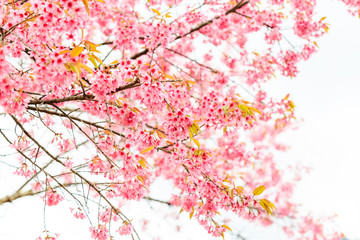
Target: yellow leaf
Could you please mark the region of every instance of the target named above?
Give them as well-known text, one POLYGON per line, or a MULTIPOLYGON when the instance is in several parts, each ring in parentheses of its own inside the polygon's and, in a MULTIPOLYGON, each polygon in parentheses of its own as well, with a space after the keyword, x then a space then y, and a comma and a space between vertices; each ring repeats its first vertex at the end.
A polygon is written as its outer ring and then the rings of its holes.
POLYGON ((192 131, 194 134, 195 135, 197 135, 198 131, 196 127, 193 125, 195 124, 191 125, 191 127, 190 127, 192 131))
POLYGON ((94 0, 100 2, 105 3, 104 0, 94 0))
POLYGON ((74 66, 76 75, 77 75, 77 78, 80 79, 81 73, 81 69, 79 65, 77 64, 72 65, 74 66))
POLYGON ((142 150, 140 153, 141 154, 151 151, 155 146, 154 145, 149 147, 148 147, 142 150))
POLYGON ((190 84, 195 85, 197 83, 195 81, 187 80, 185 81, 190 84))
POLYGON ((224 130, 223 128, 223 132, 224 134, 227 130, 227 126, 225 126, 224 130))
POLYGON ((90 86, 87 81, 86 81, 82 78, 80 78, 79 81, 81 82, 84 87, 89 87, 90 86))
POLYGON ((68 71, 72 71, 72 70, 69 63, 65 63, 64 65, 68 71))
POLYGON ((144 181, 142 177, 141 176, 137 176, 137 180, 138 178, 142 183, 144 186, 144 181))
POLYGON ((80 62, 78 63, 80 66, 81 67, 90 73, 93 74, 93 73, 92 69, 83 63, 80 62))
POLYGON ((169 79, 175 80, 176 79, 172 76, 168 74, 165 74, 165 77, 169 79))
POLYGON ((229 230, 230 231, 232 231, 231 228, 224 224, 224 225, 221 226, 229 230))
POLYGON ((90 45, 90 50, 88 51, 93 52, 101 53, 101 52, 97 50, 95 46, 90 45))
POLYGON ((95 44, 92 42, 88 40, 84 40, 85 43, 89 44, 89 47, 91 45, 96 47, 101 45, 99 44, 95 44))
POLYGON ((327 34, 329 29, 329 28, 325 23, 325 25, 324 29, 327 34))
POLYGON ((238 104, 239 109, 243 111, 246 115, 251 115, 251 113, 248 107, 249 106, 247 106, 244 104, 238 104))
POLYGON ((136 114, 141 113, 141 112, 138 108, 134 107, 130 108, 130 110, 134 112, 136 114))
POLYGON ((259 195, 265 190, 265 186, 261 186, 257 187, 255 190, 254 188, 253 195, 255 196, 259 195))
POLYGON ((190 215, 190 220, 193 216, 194 212, 194 208, 193 208, 191 213, 190 211, 189 217, 190 215))
POLYGON ((88 0, 82 0, 83 3, 85 7, 88 14, 89 14, 89 7, 88 0))
POLYGON ((161 13, 157 10, 153 8, 152 9, 153 13, 154 12, 159 16, 161 16, 161 13))
POLYGON ((31 3, 28 2, 24 4, 23 5, 21 8, 27 8, 27 9, 31 7, 31 3))
POLYGON ((103 65, 104 67, 104 65, 101 59, 95 55, 93 54, 91 54, 96 60, 97 61, 100 63, 102 64, 100 65, 103 65))
POLYGON ((65 54, 71 51, 69 50, 63 50, 58 53, 60 54, 65 54))
POLYGON ((166 138, 166 136, 163 132, 156 130, 156 132, 160 138, 166 138))
POLYGON ((65 14, 68 16, 70 16, 70 15, 66 9, 64 9, 65 14))
POLYGON ((295 104, 291 101, 289 101, 289 105, 291 109, 294 109, 295 108, 295 104))
POLYGON ((139 160, 139 164, 144 168, 147 168, 147 164, 146 166, 147 163, 143 158, 139 160))
POLYGON ((95 68, 98 68, 97 64, 94 57, 93 58, 92 54, 88 54, 89 59, 93 64, 95 68))
POLYGON ((84 40, 84 44, 87 50, 91 52, 93 52, 102 53, 95 48, 101 45, 99 44, 95 44, 87 40, 84 40))
POLYGON ((244 188, 240 186, 239 186, 235 188, 235 190, 238 194, 239 196, 242 195, 242 194, 244 190, 244 188))
POLYGON ((80 65, 69 63, 68 65, 72 72, 76 73, 78 79, 80 79, 81 70, 79 66, 80 65))
POLYGON ((230 197, 233 201, 234 195, 234 190, 233 188, 230 192, 230 197))
POLYGON ((199 132, 201 131, 199 126, 195 121, 193 124, 199 132))
POLYGON ((249 107, 249 109, 258 113, 261 115, 263 114, 259 111, 259 110, 254 107, 249 107))
POLYGON ((198 142, 199 141, 193 138, 192 141, 193 139, 194 143, 198 146, 199 149, 200 147, 200 143, 198 142))
POLYGON ((262 208, 270 215, 274 215, 273 214, 270 208, 262 201, 259 202, 259 203, 262 208))
POLYGON ((193 133, 191 127, 189 127, 189 131, 190 139, 193 139, 193 133))
POLYGON ((272 209, 276 209, 275 205, 270 201, 268 199, 262 198, 264 199, 259 200, 265 203, 266 205, 272 209))
POLYGON ((75 57, 79 56, 84 49, 83 47, 76 47, 72 49, 70 55, 72 56, 70 57, 75 57))
POLYGON ((200 149, 198 149, 194 151, 194 155, 199 156, 201 156, 203 153, 204 152, 200 149))

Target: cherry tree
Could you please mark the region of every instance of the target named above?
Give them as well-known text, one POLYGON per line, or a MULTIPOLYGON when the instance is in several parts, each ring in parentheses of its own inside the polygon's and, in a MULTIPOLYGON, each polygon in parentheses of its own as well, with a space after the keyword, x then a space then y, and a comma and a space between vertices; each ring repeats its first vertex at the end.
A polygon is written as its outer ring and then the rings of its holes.
MULTIPOLYGON (((0 68, 0 102, 2 114, 1 143, 18 156, 16 161, 5 152, 3 162, 14 166, 14 173, 25 180, 12 194, 0 197, 0 205, 13 202, 20 198, 34 196, 47 208, 60 207, 65 199, 73 203, 69 213, 79 220, 88 221, 91 238, 102 240, 122 238, 124 234, 135 240, 146 236, 146 228, 140 230, 133 222, 146 219, 146 216, 133 216, 123 208, 130 202, 155 202, 163 204, 163 208, 177 208, 180 213, 196 219, 211 235, 219 237, 231 229, 220 213, 232 212, 238 217, 265 226, 279 224, 291 239, 340 239, 342 234, 327 227, 322 220, 299 212, 298 206, 290 197, 305 168, 290 162, 280 162, 274 156, 274 152, 288 149, 276 137, 284 131, 291 130, 296 120, 291 96, 284 94, 283 99, 275 99, 264 90, 264 84, 279 76, 291 78, 296 77, 299 63, 307 60, 318 48, 316 40, 327 32, 329 27, 325 17, 316 16, 316 0, 240 0, 236 1, 210 0, 198 1, 168 0, 2 0, 0 10, 1 17, 0 68), (173 187, 172 198, 165 200, 152 198, 152 185, 160 179, 170 182, 173 187), (90 213, 89 208, 97 209, 96 214, 90 213), (85 190, 79 195, 78 186, 85 190)), ((360 0, 343 0, 352 15, 359 15, 360 0)), ((57 235, 46 230, 38 239, 56 239, 57 235)))

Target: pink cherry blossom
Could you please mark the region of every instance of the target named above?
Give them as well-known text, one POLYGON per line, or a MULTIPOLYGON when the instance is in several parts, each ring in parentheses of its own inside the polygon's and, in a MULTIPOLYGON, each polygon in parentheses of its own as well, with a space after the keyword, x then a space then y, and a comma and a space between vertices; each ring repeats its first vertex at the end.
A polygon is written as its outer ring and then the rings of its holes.
POLYGON ((55 206, 59 204, 63 199, 64 201, 64 197, 60 195, 60 194, 55 191, 51 189, 48 189, 46 192, 45 196, 43 198, 46 204, 46 205, 51 206, 55 206))

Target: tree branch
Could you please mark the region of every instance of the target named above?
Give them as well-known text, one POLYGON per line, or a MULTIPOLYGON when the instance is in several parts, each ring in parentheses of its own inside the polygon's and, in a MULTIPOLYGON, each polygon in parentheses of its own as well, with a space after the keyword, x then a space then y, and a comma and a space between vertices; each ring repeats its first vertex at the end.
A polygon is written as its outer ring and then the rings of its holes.
MULTIPOLYGON (((75 95, 67 97, 56 99, 48 99, 42 100, 38 99, 32 100, 29 102, 29 105, 44 104, 49 104, 60 103, 70 101, 92 100, 95 100, 95 96, 92 94, 86 94, 86 95, 81 93, 81 95, 75 95)), ((108 94, 113 94, 121 91, 137 87, 141 85, 140 81, 137 77, 135 80, 135 81, 130 83, 123 86, 118 87, 118 88, 108 94)))
MULTIPOLYGON (((102 130, 107 130, 106 128, 100 125, 98 125, 94 123, 77 117, 63 114, 58 112, 49 110, 44 108, 38 108, 30 106, 27 107, 28 110, 37 111, 45 113, 62 117, 66 118, 70 118, 69 117, 74 120, 81 122, 85 124, 93 126, 97 128, 104 129, 102 130)), ((125 138, 125 135, 122 134, 116 131, 112 130, 111 130, 114 134, 122 137, 125 138)))
MULTIPOLYGON (((193 33, 210 24, 215 20, 220 18, 223 15, 219 15, 207 21, 202 23, 196 27, 191 29, 190 31, 182 35, 176 37, 174 41, 185 37, 193 33)), ((233 7, 225 12, 225 15, 231 14, 237 12, 235 11, 243 7, 250 2, 248 1, 250 0, 246 0, 238 3, 233 7)), ((136 59, 148 53, 150 51, 147 48, 142 51, 135 54, 130 57, 132 59, 136 59)), ((111 44, 114 42, 106 42, 102 44, 111 44)), ((155 47, 157 48, 162 44, 159 44, 155 47)))
MULTIPOLYGON (((186 37, 194 32, 198 31, 202 28, 212 23, 213 23, 213 21, 220 18, 222 16, 220 15, 219 15, 207 21, 202 23, 196 27, 191 29, 190 31, 186 33, 175 38, 175 40, 186 37)), ((238 3, 232 8, 226 11, 225 14, 226 15, 228 15, 232 13, 233 13, 237 12, 235 11, 243 7, 249 3, 249 0, 245 0, 247 1, 242 1, 238 3)))
MULTIPOLYGON (((130 219, 126 217, 123 213, 112 204, 103 194, 95 185, 72 168, 71 167, 70 171, 81 179, 86 183, 103 199, 107 202, 107 203, 121 219, 125 218, 130 223, 130 219)), ((65 167, 66 167, 64 163, 54 156, 43 146, 29 134, 26 130, 21 124, 14 116, 10 115, 17 124, 22 130, 25 134, 30 139, 44 152, 51 158, 55 160, 56 162, 65 167)), ((136 231, 133 226, 133 229, 138 238, 139 239, 140 239, 136 231)))

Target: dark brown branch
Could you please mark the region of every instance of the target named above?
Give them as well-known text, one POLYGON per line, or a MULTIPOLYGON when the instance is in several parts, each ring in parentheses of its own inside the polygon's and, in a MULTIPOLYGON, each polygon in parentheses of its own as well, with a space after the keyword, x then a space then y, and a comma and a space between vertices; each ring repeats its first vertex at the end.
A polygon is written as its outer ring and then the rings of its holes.
MULTIPOLYGON (((39 171, 37 172, 33 175, 32 174, 31 178, 26 181, 16 192, 20 192, 25 186, 39 174, 42 172, 39 171)), ((56 158, 58 158, 63 155, 87 143, 90 140, 86 140, 84 141, 76 146, 76 147, 73 148, 68 150, 61 154, 56 156, 56 158)), ((54 160, 52 158, 46 165, 41 168, 44 169, 45 169, 52 164, 54 160)))
MULTIPOLYGON (((202 23, 196 27, 191 29, 190 31, 186 33, 175 38, 175 40, 186 37, 194 32, 198 31, 202 28, 212 23, 213 23, 213 21, 220 18, 222 16, 220 15, 221 16, 216 16, 213 18, 207 21, 202 23)), ((249 1, 247 0, 246 1, 242 1, 238 3, 232 8, 226 11, 225 14, 226 15, 228 15, 232 13, 233 13, 237 12, 235 11, 243 7, 249 3, 249 1)))
MULTIPOLYGON (((28 103, 30 104, 50 104, 64 102, 69 101, 92 100, 94 100, 95 96, 91 94, 86 94, 88 95, 80 95, 67 97, 59 99, 37 100, 32 100, 28 103)), ((193 28, 188 32, 182 35, 175 38, 175 41, 193 33, 194 32, 198 31, 202 28, 212 23, 215 19, 219 19, 221 16, 219 15, 201 24, 194 28, 193 28)), ((114 91, 110 93, 113 93, 118 92, 124 90, 140 86, 141 85, 139 79, 137 78, 134 82, 118 88, 114 91)), ((227 15, 231 13, 236 13, 236 9, 237 10, 243 7, 250 2, 248 1, 241 1, 232 8, 226 11, 224 15, 227 15)), ((131 55, 131 59, 136 59, 148 53, 150 49, 145 49, 142 51, 137 53, 132 56, 131 55)), ((113 42, 105 42, 107 43, 103 43, 103 45, 107 44, 111 44, 113 42)), ((161 46, 160 45, 159 43, 157 47, 161 46)))
POLYGON ((151 201, 152 201, 168 205, 169 206, 175 206, 169 202, 156 199, 149 197, 144 197, 144 199, 151 201))
MULTIPOLYGON (((56 99, 48 99, 42 100, 38 99, 32 100, 28 103, 31 105, 38 104, 52 104, 65 102, 70 101, 92 100, 95 100, 95 96, 91 94, 85 94, 87 95, 82 94, 80 95, 75 95, 67 97, 56 99)), ((135 81, 125 85, 119 87, 110 93, 108 94, 114 94, 114 93, 133 88, 137 87, 141 85, 140 81, 137 77, 135 81)))
POLYGON ((172 52, 174 52, 176 54, 181 56, 199 65, 200 66, 201 66, 208 69, 212 72, 214 73, 218 73, 219 71, 208 66, 201 63, 200 63, 194 59, 190 58, 187 56, 175 50, 168 48, 165 49, 172 52))
MULTIPOLYGON (((129 223, 130 219, 128 218, 118 209, 109 201, 97 187, 86 178, 73 169, 71 167, 70 171, 81 179, 88 184, 91 188, 97 192, 102 199, 104 199, 107 203, 122 220, 123 216, 129 223)), ((39 148, 51 158, 53 159, 61 165, 65 167, 64 163, 54 156, 43 146, 30 135, 22 125, 14 116, 10 115, 16 123, 22 130, 28 138, 32 140, 39 148)), ((138 238, 140 239, 135 229, 133 228, 134 231, 138 238)))
POLYGON ((0 205, 1 205, 8 202, 10 203, 19 198, 27 196, 32 196, 38 194, 38 193, 31 190, 29 190, 25 192, 18 192, 18 191, 11 195, 7 196, 4 197, 0 199, 0 205))
POLYGON ((116 91, 112 91, 111 94, 113 94, 117 92, 123 91, 124 90, 133 88, 137 87, 141 85, 140 80, 140 79, 136 77, 135 81, 132 82, 126 85, 122 86, 119 87, 114 90, 116 91))
POLYGON ((93 95, 88 94, 86 95, 77 95, 56 99, 49 99, 41 100, 37 99, 35 100, 31 100, 29 103, 29 105, 38 104, 49 104, 60 103, 70 101, 90 100, 92 100, 96 97, 93 95))
MULTIPOLYGON (((241 13, 235 12, 235 13, 248 19, 252 19, 253 18, 249 16, 241 13)), ((275 27, 268 25, 270 24, 264 23, 262 24, 267 27, 272 29, 273 28, 275 27)))
POLYGON ((94 145, 102 154, 107 160, 111 165, 111 166, 115 166, 118 167, 115 162, 104 153, 104 152, 87 133, 83 130, 82 129, 72 118, 59 107, 53 104, 50 105, 52 106, 58 110, 70 120, 72 124, 74 124, 82 134, 84 134, 94 145))
MULTIPOLYGON (((37 191, 29 190, 28 191, 22 192, 21 191, 17 191, 14 193, 10 195, 0 198, 0 205, 9 202, 9 203, 14 201, 20 198, 25 197, 37 195, 42 193, 46 191, 46 190, 37 191)), ((60 187, 60 185, 52 187, 50 188, 55 189, 63 187, 67 187, 84 184, 82 183, 63 183, 60 187)), ((118 184, 116 183, 112 183, 108 182, 110 183, 93 183, 96 185, 103 185, 118 184)), ((117 183, 120 184, 124 184, 122 183, 117 183)), ((54 176, 52 177, 57 177, 55 176, 54 176)), ((154 201, 156 201, 155 199, 154 201)), ((158 201, 160 201, 159 199, 158 201)))
MULTIPOLYGON (((45 113, 62 117, 66 118, 70 117, 72 119, 83 123, 89 125, 105 130, 107 130, 108 129, 100 125, 98 125, 94 123, 74 116, 68 116, 64 114, 54 111, 49 110, 44 108, 38 108, 30 106, 27 107, 28 110, 37 111, 45 113)), ((126 136, 116 131, 112 130, 111 130, 114 134, 120 136, 124 138, 126 136)))
MULTIPOLYGON (((53 176, 49 173, 43 168, 41 167, 33 161, 32 160, 32 159, 27 156, 21 151, 17 149, 16 149, 21 155, 29 161, 41 171, 39 172, 43 172, 46 176, 48 176, 55 181, 58 185, 60 187, 65 190, 68 194, 74 198, 74 200, 78 202, 83 209, 85 209, 83 205, 68 189, 53 176)), ((5 138, 7 142, 11 144, 11 142, 1 130, 0 131, 1 135, 5 138)), ((11 200, 11 198, 7 198, 7 200, 11 200)), ((21 125, 18 126, 22 127, 21 125)), ((14 118, 12 115, 11 116, 14 118)))
POLYGON ((39 14, 34 14, 36 15, 31 15, 23 20, 14 25, 10 28, 8 30, 4 29, 5 31, 5 35, 4 33, 3 38, 4 40, 6 36, 13 32, 16 28, 18 26, 23 23, 39 16, 41 15, 39 14))
MULTIPOLYGON (((148 53, 149 51, 149 49, 146 49, 142 51, 137 53, 132 56, 131 55, 131 59, 136 59, 148 53)), ((159 45, 157 47, 161 45, 159 43, 159 45)))
MULTIPOLYGON (((176 37, 175 40, 176 41, 177 40, 185 37, 192 34, 193 33, 210 24, 215 20, 220 18, 222 16, 220 15, 202 23, 196 27, 191 29, 190 31, 182 35, 176 37)), ((233 7, 225 12, 225 15, 231 14, 237 12, 235 11, 243 7, 250 2, 247 0, 246 1, 242 1, 237 4, 233 7)), ((132 56, 131 55, 131 59, 136 59, 148 53, 149 51, 149 49, 145 49, 142 51, 137 53, 132 56)), ((114 44, 112 43, 114 42, 104 42, 106 43, 102 43, 102 45, 114 44)), ((158 44, 156 47, 156 48, 160 46, 162 44, 158 44)))

